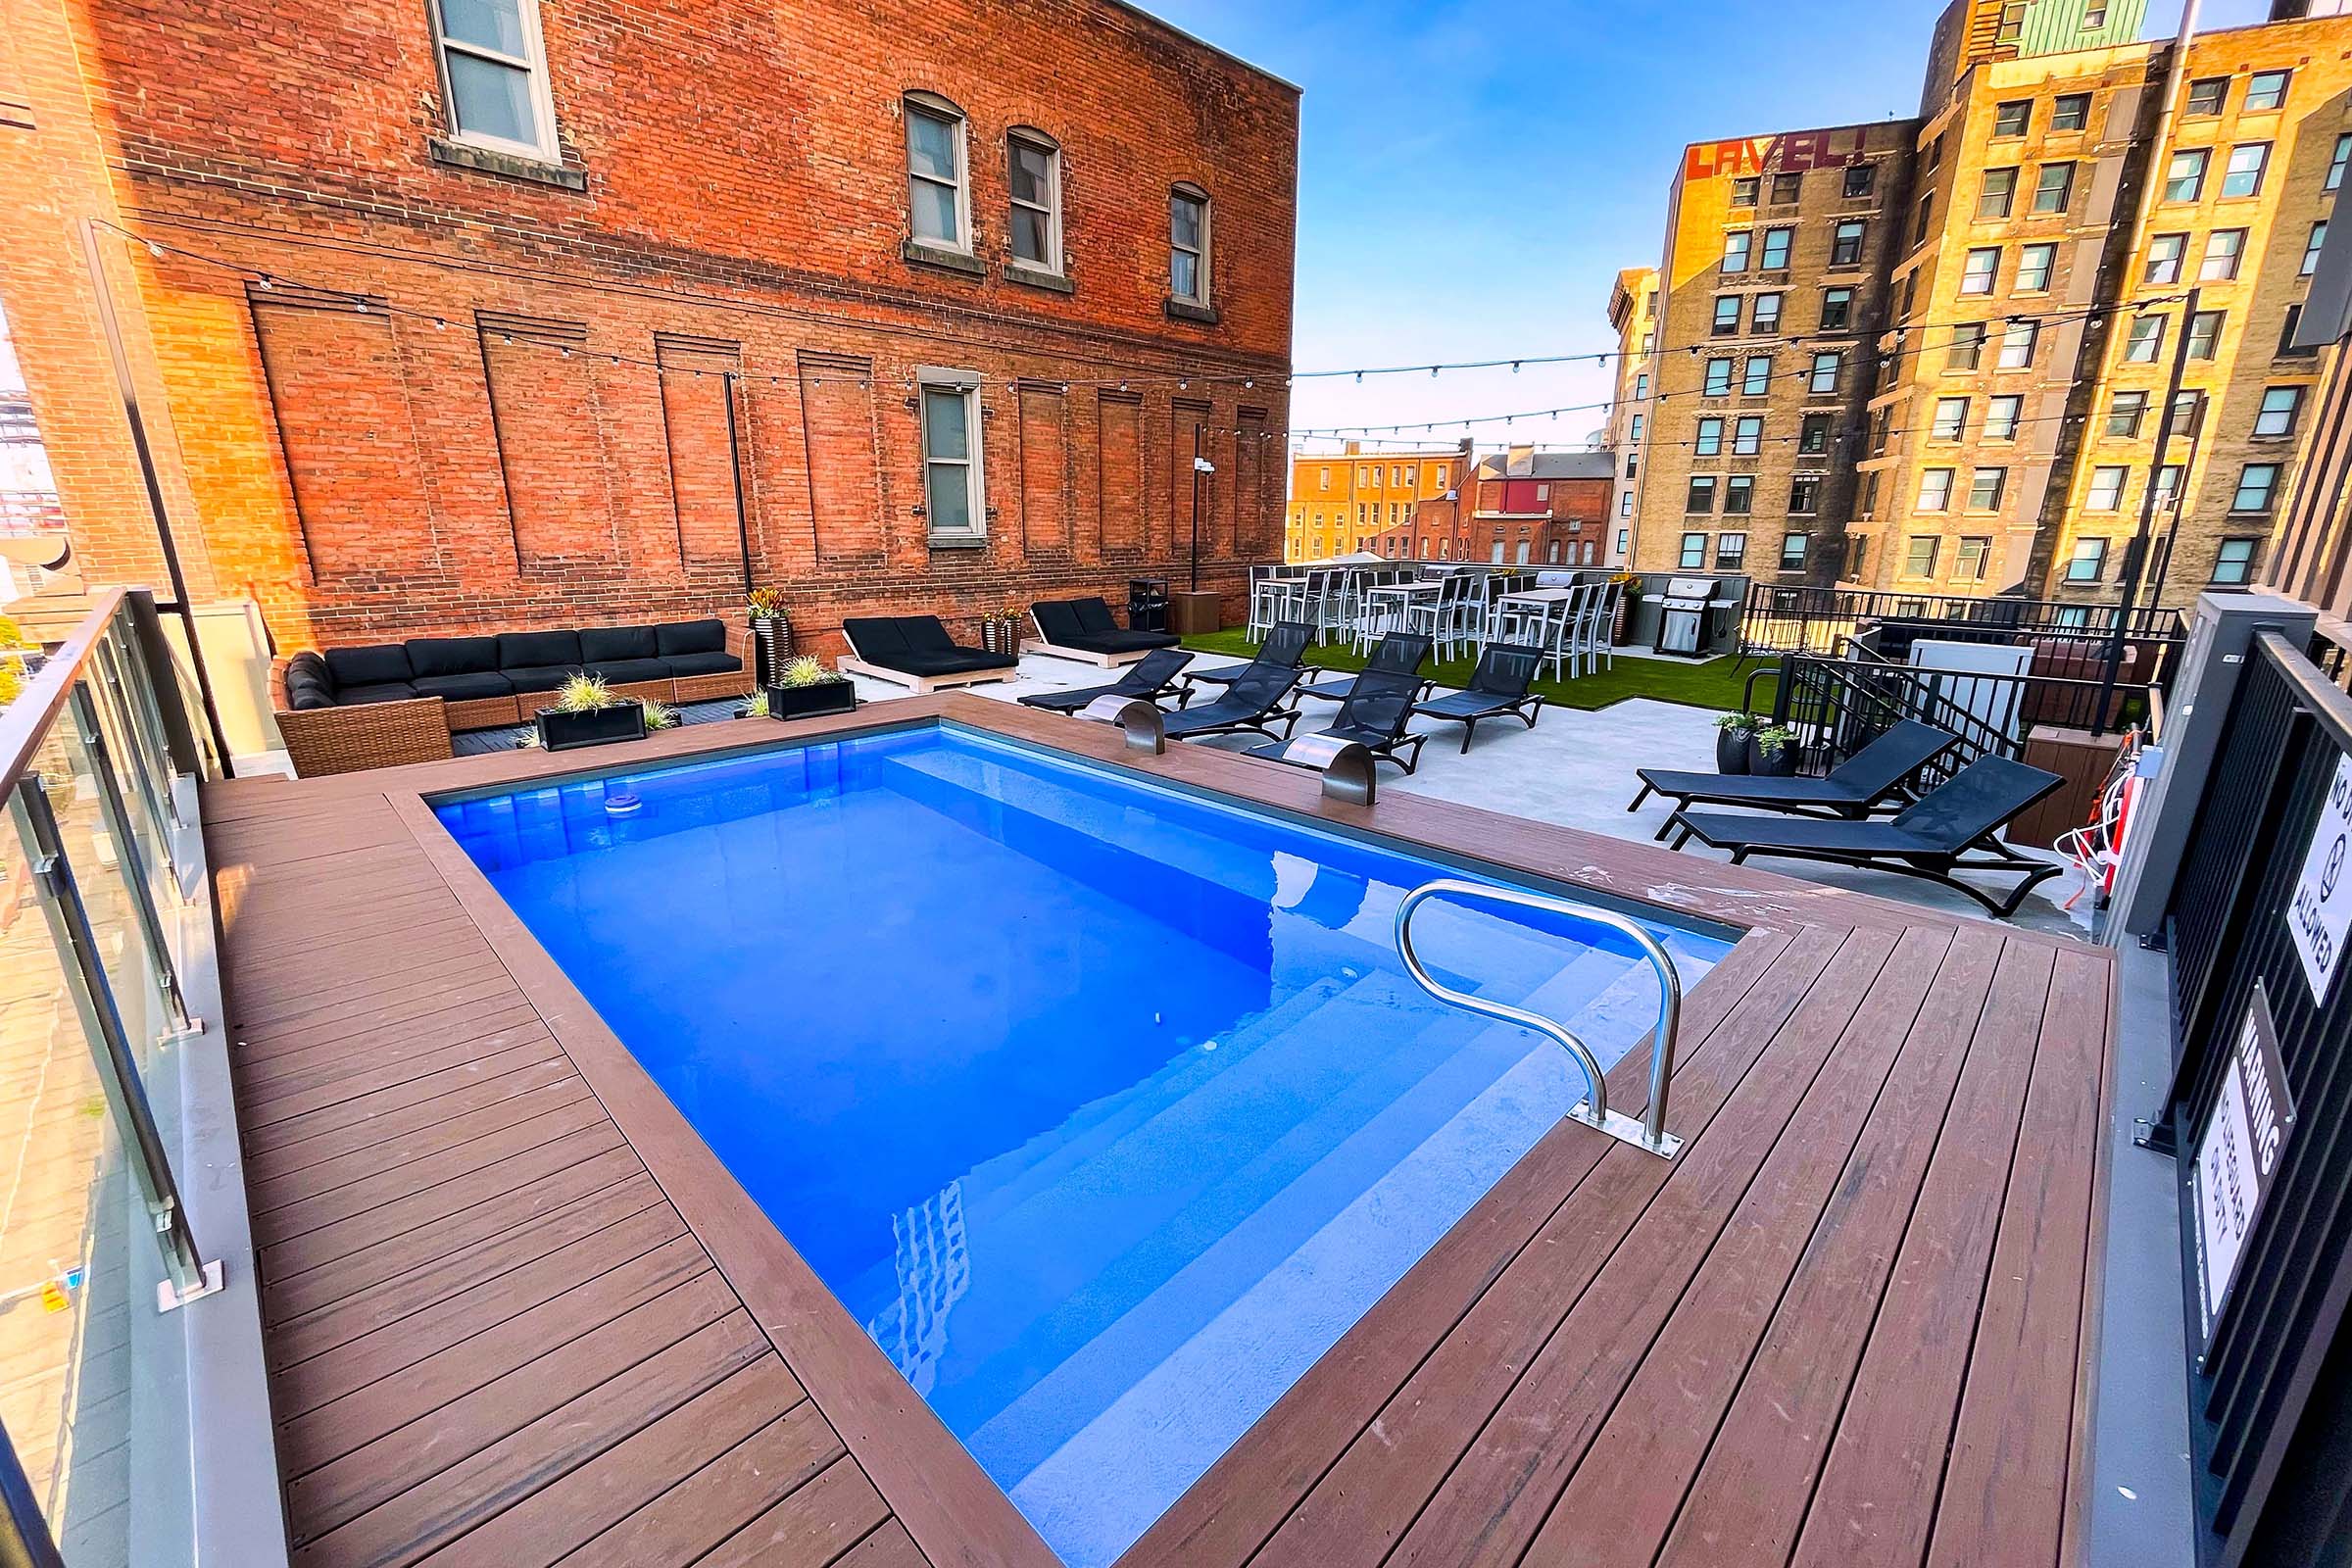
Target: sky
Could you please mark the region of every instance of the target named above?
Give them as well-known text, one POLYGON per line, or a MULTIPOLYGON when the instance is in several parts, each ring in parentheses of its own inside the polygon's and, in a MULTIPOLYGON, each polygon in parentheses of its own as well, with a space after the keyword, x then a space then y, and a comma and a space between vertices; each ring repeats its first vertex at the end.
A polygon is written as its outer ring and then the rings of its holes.
MULTIPOLYGON (((1915 114, 1926 48, 1941 0, 1720 0, 1706 9, 1638 0, 1142 0, 1150 11, 1303 87, 1294 365, 1300 370, 1596 352, 1615 348, 1606 303, 1617 270, 1659 261, 1669 185, 1684 143, 1915 114)), ((1585 365, 1299 382, 1293 394, 1294 427, 1423 421, 1604 401, 1612 389, 1608 368, 1585 365)), ((1479 442, 1577 446, 1602 422, 1597 412, 1477 429, 1479 442)), ((2207 0, 2200 30, 2263 21, 2265 0, 2207 0)), ((2144 35, 2168 36, 2178 28, 2181 0, 2151 0, 2144 35)), ((1448 445, 1460 428, 1428 438, 1448 445)))

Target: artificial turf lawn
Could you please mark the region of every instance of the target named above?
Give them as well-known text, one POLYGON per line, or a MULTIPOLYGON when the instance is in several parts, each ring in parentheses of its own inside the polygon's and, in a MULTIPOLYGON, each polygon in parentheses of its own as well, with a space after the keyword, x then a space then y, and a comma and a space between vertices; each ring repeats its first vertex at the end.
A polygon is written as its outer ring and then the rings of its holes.
MULTIPOLYGON (((1754 701, 1759 711, 1770 708, 1776 680, 1769 667, 1722 657, 1700 663, 1628 656, 1591 673, 1564 682, 1539 677, 1532 686, 1550 704, 1585 710, 1600 709, 1624 700, 1640 698, 1721 710, 1740 708, 1748 677, 1761 667, 1767 671, 1755 681, 1754 701)), ((1241 658, 1253 656, 1257 646, 1239 628, 1185 638, 1184 647, 1197 651, 1241 658)), ((1319 667, 1348 671, 1359 670, 1366 661, 1348 644, 1310 645, 1304 661, 1319 667)), ((1434 678, 1443 686, 1459 687, 1467 684, 1476 660, 1467 658, 1434 663, 1434 678)))

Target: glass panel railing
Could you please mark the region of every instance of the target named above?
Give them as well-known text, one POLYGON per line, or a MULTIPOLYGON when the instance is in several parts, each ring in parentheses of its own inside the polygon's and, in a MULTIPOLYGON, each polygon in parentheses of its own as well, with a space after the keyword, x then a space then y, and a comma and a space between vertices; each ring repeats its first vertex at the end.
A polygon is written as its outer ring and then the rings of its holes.
POLYGON ((166 751, 150 745, 128 673, 138 655, 121 609, 78 629, 2 718, 10 765, 0 784, 0 1420, 23 1474, 23 1489, 0 1488, 0 1558, 44 1526, 67 1568, 112 1568, 193 1561, 194 1434, 182 1305, 216 1289, 220 1275, 199 1254, 168 1151, 179 1147, 180 1048, 186 1023, 171 938, 182 906, 172 862, 173 804, 166 751))

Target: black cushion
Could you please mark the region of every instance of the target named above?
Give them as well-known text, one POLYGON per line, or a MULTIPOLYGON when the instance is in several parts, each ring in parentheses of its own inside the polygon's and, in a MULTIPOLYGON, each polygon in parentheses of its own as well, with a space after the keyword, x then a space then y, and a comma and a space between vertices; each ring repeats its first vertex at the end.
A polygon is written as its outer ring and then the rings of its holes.
POLYGON ((702 653, 670 656, 660 661, 672 677, 686 677, 737 672, 743 668, 743 662, 739 657, 724 653, 702 653))
POLYGON ((404 681, 394 681, 339 688, 336 699, 337 706, 358 706, 411 700, 420 696, 411 683, 404 681))
POLYGON ((1074 601, 1073 606, 1081 631, 1094 636, 1120 630, 1107 604, 1098 596, 1074 601))
POLYGON ((1114 630, 1106 632, 1083 634, 1073 639, 1070 645, 1088 651, 1110 655, 1119 655, 1175 646, 1182 640, 1174 634, 1114 630))
POLYGON ((983 670, 1016 667, 1018 661, 1014 657, 989 654, 983 651, 952 648, 944 651, 907 651, 894 654, 887 659, 872 661, 888 668, 919 676, 932 676, 983 670))
POLYGON ((1084 630, 1073 605, 1065 601, 1038 602, 1033 608, 1033 613, 1046 641, 1060 646, 1074 646, 1073 639, 1082 636, 1084 630))
POLYGON ((514 689, 505 674, 493 670, 420 676, 412 683, 418 696, 437 697, 454 702, 480 700, 511 696, 514 689))
POLYGON ((573 675, 581 672, 581 666, 576 664, 507 668, 501 671, 517 694, 535 693, 552 691, 560 687, 573 675))
POLYGON ((672 676, 667 662, 649 657, 641 659, 609 661, 590 663, 587 671, 614 685, 666 681, 672 676))
POLYGON ((322 657, 339 692, 343 688, 409 681, 414 673, 405 649, 397 644, 327 649, 322 657))
POLYGON ((473 637, 428 638, 412 639, 404 645, 413 674, 416 679, 495 672, 499 666, 498 640, 494 635, 473 637))
POLYGON ((881 663, 887 656, 906 653, 907 645, 901 621, 891 617, 849 617, 843 621, 843 631, 859 657, 881 663))
MULTIPOLYGON (((727 645, 727 624, 717 617, 678 623, 664 623, 653 627, 657 644, 650 654, 661 657, 725 652, 727 645)), ((626 657, 647 657, 633 654, 626 657)))
POLYGON ((579 634, 581 656, 592 664, 624 661, 641 661, 656 659, 660 652, 656 628, 649 625, 583 629, 579 634))
POLYGON ((956 650, 957 646, 940 619, 935 616, 907 616, 898 618, 899 627, 908 650, 919 653, 947 653, 956 650))
POLYGON ((559 665, 577 669, 584 662, 578 634, 570 630, 500 633, 498 637, 500 669, 510 672, 527 669, 536 670, 559 665))

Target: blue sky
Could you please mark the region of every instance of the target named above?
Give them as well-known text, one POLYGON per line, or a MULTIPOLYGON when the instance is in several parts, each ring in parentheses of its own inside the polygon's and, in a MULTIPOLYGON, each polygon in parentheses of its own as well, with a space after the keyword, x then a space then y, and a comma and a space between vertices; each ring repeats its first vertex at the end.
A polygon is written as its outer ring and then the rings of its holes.
MULTIPOLYGON (((1719 0, 1710 8, 1584 0, 1143 0, 1156 14, 1304 87, 1294 363, 1300 369, 1600 350, 1615 346, 1604 313, 1616 270, 1658 261, 1669 180, 1686 141, 1868 121, 1916 112, 1924 51, 1939 5, 1927 0, 1719 0)), ((1577 367, 1302 383, 1293 398, 1296 426, 1431 419, 1598 401, 1610 393, 1606 370, 1577 367)), ((1599 422, 1594 415, 1480 430, 1480 440, 1575 444, 1599 422)), ((2200 27, 2241 25, 2268 15, 2264 0, 2207 0, 2200 27)), ((2152 0, 2145 31, 2167 35, 2178 26, 2180 0, 2152 0)))

